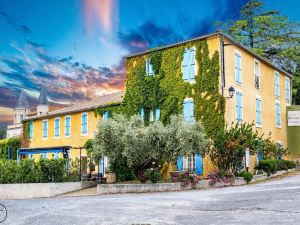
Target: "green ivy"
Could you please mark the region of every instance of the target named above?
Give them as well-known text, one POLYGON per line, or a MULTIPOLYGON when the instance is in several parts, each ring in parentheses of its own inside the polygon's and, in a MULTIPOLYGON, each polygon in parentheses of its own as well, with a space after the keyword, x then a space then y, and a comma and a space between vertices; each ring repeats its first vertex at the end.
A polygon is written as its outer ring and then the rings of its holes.
POLYGON ((150 110, 159 107, 161 111, 161 120, 165 123, 169 122, 171 114, 178 114, 182 113, 183 107, 183 102, 186 97, 193 97, 195 105, 195 119, 202 122, 209 137, 214 137, 217 130, 224 128, 225 124, 224 116, 225 108, 225 100, 219 93, 219 55, 216 50, 210 59, 209 52, 207 43, 204 39, 162 50, 153 51, 145 55, 129 58, 126 62, 127 70, 126 91, 121 111, 130 116, 138 113, 142 107, 145 111, 145 118, 149 118, 149 114, 150 110), (183 50, 195 45, 196 51, 196 61, 198 65, 198 72, 195 78, 196 83, 192 84, 183 81, 182 77, 181 64, 183 57, 183 50), (147 76, 145 69, 145 60, 149 57, 155 73, 155 76, 147 76))

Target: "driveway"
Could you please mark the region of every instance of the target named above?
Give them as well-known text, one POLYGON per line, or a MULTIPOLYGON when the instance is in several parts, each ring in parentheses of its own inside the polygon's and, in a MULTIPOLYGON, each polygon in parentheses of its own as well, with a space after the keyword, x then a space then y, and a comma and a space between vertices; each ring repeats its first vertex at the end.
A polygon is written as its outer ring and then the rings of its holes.
POLYGON ((0 202, 5 205, 8 211, 8 219, 2 224, 39 224, 43 225, 66 224, 178 224, 212 224, 216 225, 233 224, 282 224, 286 225, 291 224, 300 224, 300 174, 293 176, 258 184, 244 186, 182 192, 155 193, 143 194, 110 195, 100 196, 65 197, 47 198, 27 200, 4 200, 0 202))

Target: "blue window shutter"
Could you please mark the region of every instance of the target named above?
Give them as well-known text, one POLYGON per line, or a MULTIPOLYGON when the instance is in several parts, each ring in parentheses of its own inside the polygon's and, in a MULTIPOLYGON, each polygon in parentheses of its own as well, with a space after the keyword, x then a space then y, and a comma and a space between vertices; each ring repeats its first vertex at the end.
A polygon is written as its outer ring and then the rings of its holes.
POLYGON ((186 100, 183 104, 183 116, 186 121, 188 121, 189 117, 189 102, 187 101, 186 100))
POLYGON ((100 166, 99 164, 100 168, 100 173, 103 177, 104 175, 104 171, 105 173, 104 168, 104 160, 102 157, 100 160, 100 166))
POLYGON ((258 155, 257 156, 259 161, 262 160, 263 160, 263 155, 262 150, 261 148, 258 152, 258 155))
POLYGON ((236 92, 236 117, 237 121, 241 121, 242 119, 242 94, 240 92, 236 92))
POLYGON ((140 109, 140 116, 143 120, 145 116, 144 113, 144 109, 142 109, 144 108, 140 109))
POLYGON ((188 73, 189 78, 188 76, 189 81, 193 81, 195 77, 195 49, 193 48, 191 48, 189 52, 189 63, 188 68, 189 66, 189 75, 188 73))
POLYGON ((202 156, 197 154, 196 156, 195 154, 195 167, 196 165, 195 171, 197 175, 202 175, 203 173, 203 160, 202 156))
POLYGON ((145 69, 146 75, 149 75, 149 61, 147 58, 145 61, 146 66, 145 64, 145 69))
POLYGON ((192 99, 189 103, 189 122, 193 122, 192 123, 194 122, 194 102, 192 99))
POLYGON ((59 154, 60 153, 56 152, 54 154, 54 159, 59 159, 59 154))
POLYGON ((157 122, 160 118, 160 108, 156 108, 155 111, 155 119, 157 122))
POLYGON ((178 171, 182 171, 183 169, 183 157, 178 157, 177 162, 177 169, 178 171))
POLYGON ((189 69, 188 63, 188 59, 189 51, 185 50, 183 54, 182 68, 183 78, 184 81, 187 81, 189 77, 188 76, 188 67, 189 69))
POLYGON ((103 120, 105 120, 109 119, 109 110, 108 112, 107 110, 103 112, 103 120))

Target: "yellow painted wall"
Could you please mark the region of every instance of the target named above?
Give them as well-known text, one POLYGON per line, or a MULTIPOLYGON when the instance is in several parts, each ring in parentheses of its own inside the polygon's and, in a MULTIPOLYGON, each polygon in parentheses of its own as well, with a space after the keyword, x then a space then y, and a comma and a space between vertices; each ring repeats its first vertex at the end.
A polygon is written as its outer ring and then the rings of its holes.
MULTIPOLYGON (((101 119, 99 115, 96 117, 93 111, 88 111, 88 132, 85 136, 81 134, 81 115, 83 112, 74 113, 72 114, 68 114, 61 116, 56 116, 45 119, 48 120, 48 137, 45 141, 42 136, 42 125, 43 119, 34 120, 33 123, 34 131, 33 138, 30 142, 29 146, 30 148, 41 147, 66 146, 78 147, 82 147, 88 139, 93 138, 97 129, 97 124, 101 119), (71 118, 71 134, 69 137, 65 137, 65 129, 64 131, 65 123, 65 116, 69 115, 71 118), (54 120, 58 117, 60 118, 60 134, 59 138, 54 137, 54 120)), ((80 149, 71 149, 70 154, 70 158, 74 159, 78 157, 79 159, 79 155, 80 149)), ((82 156, 86 156, 86 152, 83 148, 82 152, 82 156)), ((48 157, 51 158, 53 154, 48 154, 48 157)), ((38 155, 33 158, 39 158, 38 155)))

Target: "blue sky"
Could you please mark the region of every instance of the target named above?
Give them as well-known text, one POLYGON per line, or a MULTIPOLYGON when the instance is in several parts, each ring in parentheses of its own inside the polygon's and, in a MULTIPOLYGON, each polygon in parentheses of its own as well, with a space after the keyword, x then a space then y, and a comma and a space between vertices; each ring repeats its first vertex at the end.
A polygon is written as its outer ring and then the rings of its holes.
MULTIPOLYGON (((125 69, 122 63, 122 57, 127 54, 201 35, 215 30, 214 23, 218 21, 234 20, 238 18, 240 9, 248 0, 156 0, 149 1, 133 0, 0 0, 0 105, 1 109, 13 107, 21 89, 25 90, 32 105, 35 105, 40 87, 46 86, 51 102, 61 104, 90 99, 108 93, 122 90, 124 86, 125 69)), ((297 0, 266 0, 264 8, 278 10, 292 21, 300 21, 300 15, 298 11, 300 4, 297 0)), ((7 110, 0 117, 2 121, 7 110)))

